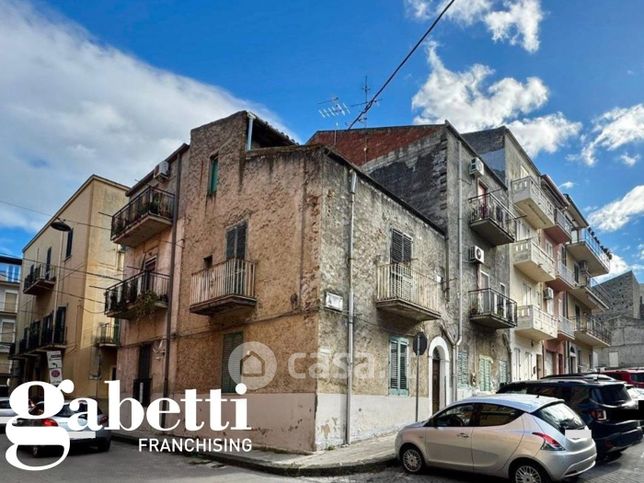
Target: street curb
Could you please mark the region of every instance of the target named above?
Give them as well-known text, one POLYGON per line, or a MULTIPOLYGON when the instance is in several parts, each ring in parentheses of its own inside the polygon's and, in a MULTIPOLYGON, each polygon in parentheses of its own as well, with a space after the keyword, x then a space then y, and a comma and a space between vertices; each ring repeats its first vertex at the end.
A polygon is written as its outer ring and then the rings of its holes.
MULTIPOLYGON (((301 466, 276 464, 257 460, 243 456, 221 453, 185 452, 179 454, 196 456, 221 463, 282 476, 297 477, 326 476, 340 476, 366 472, 380 471, 395 464, 396 460, 395 456, 375 458, 344 464, 338 464, 331 466, 301 466)), ((112 436, 114 440, 138 446, 139 437, 114 432, 112 436)))

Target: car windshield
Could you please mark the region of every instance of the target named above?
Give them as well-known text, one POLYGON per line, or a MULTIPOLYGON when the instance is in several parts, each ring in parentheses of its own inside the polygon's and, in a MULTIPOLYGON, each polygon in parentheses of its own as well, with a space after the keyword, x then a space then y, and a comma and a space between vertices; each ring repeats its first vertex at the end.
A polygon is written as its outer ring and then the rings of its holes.
POLYGON ((611 405, 619 405, 631 401, 630 396, 624 384, 612 384, 599 387, 593 390, 593 399, 602 404, 611 405))
POLYGON ((534 416, 546 422, 563 434, 568 429, 580 429, 586 426, 578 415, 571 409, 563 403, 556 403, 544 407, 533 413, 534 416))

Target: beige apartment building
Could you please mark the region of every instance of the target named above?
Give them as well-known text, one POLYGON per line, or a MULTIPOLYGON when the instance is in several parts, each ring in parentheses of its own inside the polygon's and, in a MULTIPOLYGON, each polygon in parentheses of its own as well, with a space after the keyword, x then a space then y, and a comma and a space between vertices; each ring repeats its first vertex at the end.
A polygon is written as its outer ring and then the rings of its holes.
POLYGON ((56 383, 60 378, 71 379, 76 387, 71 397, 89 396, 102 400, 107 396, 105 381, 114 378, 116 363, 116 348, 119 342, 117 325, 104 315, 103 288, 122 278, 123 254, 121 247, 110 241, 110 217, 105 215, 115 211, 124 204, 127 187, 106 179, 93 175, 72 195, 23 249, 23 270, 20 288, 17 331, 19 339, 14 356, 20 367, 21 378, 17 383, 35 380, 56 383), (62 358, 62 373, 52 373, 48 357, 59 354, 62 358))
POLYGON ((20 284, 20 276, 22 259, 8 256, 0 255, 0 396, 6 396, 11 385, 11 378, 15 376, 15 371, 17 367, 13 363, 13 355, 15 351, 16 325, 16 318, 18 311, 18 296, 20 284))

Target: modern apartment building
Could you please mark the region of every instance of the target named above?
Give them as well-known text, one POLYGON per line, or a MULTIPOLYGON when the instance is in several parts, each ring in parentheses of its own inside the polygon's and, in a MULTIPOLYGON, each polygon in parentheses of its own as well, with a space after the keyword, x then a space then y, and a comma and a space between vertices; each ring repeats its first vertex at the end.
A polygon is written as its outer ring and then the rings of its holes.
MULTIPOLYGON (((124 320, 118 368, 123 394, 146 401, 166 394, 178 400, 186 389, 196 389, 200 398, 219 388, 229 398, 240 380, 248 386, 248 419, 254 444, 298 451, 311 451, 393 430, 414 418, 417 392, 420 418, 430 414, 430 370, 443 371, 435 386, 447 397, 450 381, 447 363, 438 368, 426 355, 418 360, 412 349, 413 336, 422 330, 431 342, 444 331, 440 320, 447 317, 447 265, 445 232, 416 209, 388 191, 328 147, 317 145, 299 146, 251 113, 242 112, 192 130, 189 146, 182 146, 129 192, 130 201, 114 213, 111 239, 126 246, 126 279, 106 291, 106 314, 124 320), (159 203, 148 201, 136 201, 149 192, 159 193, 159 203), (121 222, 123 210, 134 215, 121 222)), ((233 403, 223 404, 223 420, 231 418, 233 403)), ((197 435, 227 434, 204 429, 197 435)), ((175 432, 186 433, 183 421, 175 432)), ((166 424, 175 424, 172 414, 166 424)))
POLYGON ((22 262, 23 272, 21 282, 18 315, 18 341, 14 356, 20 367, 21 378, 18 382, 38 380, 55 383, 63 378, 70 379, 76 384, 72 397, 90 396, 102 400, 108 395, 103 381, 114 379, 118 333, 110 320, 103 313, 103 288, 112 281, 121 279, 123 259, 121 247, 110 242, 110 217, 104 213, 111 213, 124 204, 127 187, 93 174, 61 207, 24 248, 22 262), (56 361, 60 356, 62 360, 62 374, 56 361))
POLYGON ((608 334, 601 323, 592 315, 592 311, 605 309, 605 303, 594 287, 592 277, 609 273, 610 252, 600 244, 570 196, 562 194, 550 177, 541 173, 508 129, 503 127, 464 135, 481 156, 505 177, 510 187, 511 197, 516 216, 517 241, 511 246, 511 295, 518 303, 517 327, 513 332, 512 344, 514 353, 512 373, 515 380, 538 378, 550 374, 588 370, 597 367, 595 349, 609 344, 608 334))
POLYGON ((18 296, 20 284, 20 276, 22 259, 8 256, 0 255, 0 395, 6 395, 11 384, 11 380, 15 375, 15 367, 12 361, 12 356, 15 351, 16 329, 16 318, 18 311, 18 296))

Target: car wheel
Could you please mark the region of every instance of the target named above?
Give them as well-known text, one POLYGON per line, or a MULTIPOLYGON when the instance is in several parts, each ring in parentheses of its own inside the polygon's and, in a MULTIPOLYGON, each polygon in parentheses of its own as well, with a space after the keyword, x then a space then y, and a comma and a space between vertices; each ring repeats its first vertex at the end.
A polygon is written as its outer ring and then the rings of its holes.
POLYGON ((546 472, 537 464, 528 461, 524 461, 514 466, 511 477, 512 483, 550 483, 550 478, 546 472))
POLYGON ((43 454, 43 448, 40 446, 32 446, 31 449, 31 453, 34 458, 38 458, 42 456, 43 454))
POLYGON ((424 466, 424 462, 423 457, 421 453, 416 447, 412 446, 407 446, 402 450, 401 455, 401 461, 404 469, 409 473, 415 474, 421 472, 424 466))
POLYGON ((99 452, 105 452, 109 451, 111 444, 111 440, 99 440, 97 447, 99 452))

